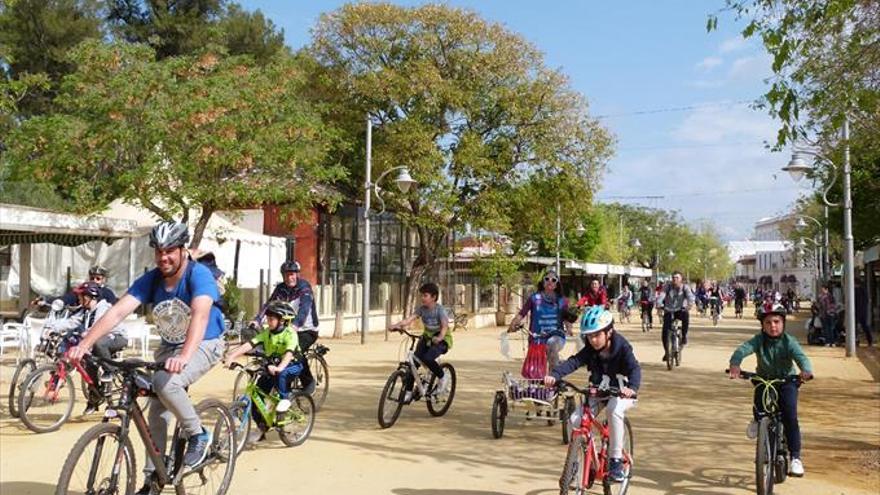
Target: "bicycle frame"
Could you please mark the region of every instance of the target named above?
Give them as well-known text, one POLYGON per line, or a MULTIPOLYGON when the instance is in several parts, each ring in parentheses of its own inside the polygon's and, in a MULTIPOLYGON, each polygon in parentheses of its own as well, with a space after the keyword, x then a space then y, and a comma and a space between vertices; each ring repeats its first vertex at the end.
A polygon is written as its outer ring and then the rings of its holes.
POLYGON ((89 387, 96 388, 95 383, 89 374, 84 368, 81 363, 77 362, 72 363, 65 357, 58 360, 55 364, 56 369, 54 374, 53 381, 47 385, 45 392, 45 398, 50 398, 54 402, 57 398, 58 394, 57 385, 66 381, 69 372, 71 367, 80 374, 89 387))

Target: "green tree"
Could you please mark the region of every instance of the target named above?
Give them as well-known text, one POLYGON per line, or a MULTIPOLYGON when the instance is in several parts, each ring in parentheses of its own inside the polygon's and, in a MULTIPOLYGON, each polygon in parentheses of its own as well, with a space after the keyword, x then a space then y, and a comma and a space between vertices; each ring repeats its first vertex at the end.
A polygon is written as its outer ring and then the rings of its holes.
POLYGON ((252 13, 246 11, 240 5, 223 0, 183 0, 171 1, 149 0, 107 0, 107 18, 115 33, 125 41, 148 44, 154 48, 159 59, 200 53, 206 46, 222 46, 232 55, 246 54, 253 56, 259 63, 265 63, 277 54, 286 52, 282 32, 258 10, 252 13))
MULTIPOLYGON (((839 132, 845 118, 851 122, 853 220, 856 249, 880 242, 880 218, 875 213, 880 210, 880 123, 880 3, 869 0, 727 0, 726 10, 748 22, 742 33, 744 37, 759 37, 773 60, 773 75, 768 89, 759 103, 783 123, 775 141, 778 149, 791 142, 815 145, 839 166, 843 164, 843 144, 839 132)), ((832 179, 828 172, 816 174, 820 189, 827 187, 832 179)), ((840 235, 842 220, 835 214, 832 228, 840 235)), ((717 27, 718 15, 711 15, 708 24, 710 30, 717 27)), ((835 198, 841 198, 839 177, 832 190, 835 198)))
MULTIPOLYGON (((472 12, 445 6, 431 5, 409 8, 380 3, 347 5, 321 17, 308 50, 322 69, 316 80, 330 86, 322 93, 330 100, 329 117, 348 132, 349 142, 364 143, 363 123, 367 114, 376 126, 373 139, 374 177, 393 166, 407 165, 418 182, 418 190, 405 195, 387 189, 386 201, 405 224, 418 232, 419 252, 410 270, 409 281, 417 281, 443 250, 448 230, 467 222, 475 227, 501 231, 522 218, 512 218, 503 206, 518 185, 533 179, 552 180, 562 185, 555 197, 575 197, 589 204, 591 187, 596 183, 612 146, 609 134, 588 116, 586 101, 569 87, 562 73, 546 68, 538 49, 500 25, 488 23, 472 12)), ((347 158, 350 163, 363 164, 362 145, 358 144, 347 158)), ((555 202, 536 200, 537 209, 555 211, 555 202)), ((363 174, 359 167, 351 177, 362 184, 363 174)))
POLYGON ((15 109, 25 116, 48 111, 50 103, 63 76, 74 69, 67 52, 77 44, 85 39, 101 37, 100 3, 96 0, 0 0, 0 71, 5 79, 19 79, 30 74, 46 74, 50 83, 26 94, 15 109))
POLYGON ((2 164, 4 176, 17 180, 32 178, 50 184, 80 211, 97 211, 117 197, 144 206, 163 218, 177 217, 189 221, 190 210, 197 212, 192 246, 198 246, 210 216, 217 210, 256 206, 264 202, 287 205, 292 209, 304 209, 319 199, 333 203, 334 197, 320 196, 321 186, 344 177, 340 166, 325 166, 324 153, 336 135, 322 124, 317 113, 299 95, 304 78, 292 59, 281 59, 266 65, 255 65, 250 57, 225 57, 209 53, 198 57, 173 57, 156 62, 154 52, 147 46, 122 43, 106 45, 98 40, 87 42, 70 52, 78 70, 65 78, 55 114, 30 118, 11 134, 2 164))

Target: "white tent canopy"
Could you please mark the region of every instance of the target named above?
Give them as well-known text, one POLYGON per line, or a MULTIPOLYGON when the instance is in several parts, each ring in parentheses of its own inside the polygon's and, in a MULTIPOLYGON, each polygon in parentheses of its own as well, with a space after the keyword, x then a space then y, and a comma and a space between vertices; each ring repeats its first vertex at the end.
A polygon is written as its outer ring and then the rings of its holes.
MULTIPOLYGON (((152 249, 148 245, 149 230, 160 219, 148 210, 116 201, 99 216, 86 217, 26 208, 4 206, 0 211, 3 231, 12 233, 27 232, 23 227, 28 226, 32 229, 30 237, 19 236, 10 240, 31 244, 31 286, 35 292, 45 295, 59 295, 66 288, 68 267, 72 283, 86 279, 89 266, 96 264, 106 266, 110 272, 108 283, 118 294, 124 292, 135 278, 154 265, 152 249), (120 238, 128 238, 124 241, 104 244, 120 238)), ((283 238, 268 236, 242 228, 216 214, 209 221, 199 248, 214 253, 219 268, 232 277, 238 250, 238 286, 244 288, 256 288, 260 281, 260 270, 265 270, 264 283, 279 282, 278 267, 286 256, 286 243, 283 238)), ((5 295, 16 297, 19 292, 19 246, 13 244, 11 269, 6 282, 5 295)))

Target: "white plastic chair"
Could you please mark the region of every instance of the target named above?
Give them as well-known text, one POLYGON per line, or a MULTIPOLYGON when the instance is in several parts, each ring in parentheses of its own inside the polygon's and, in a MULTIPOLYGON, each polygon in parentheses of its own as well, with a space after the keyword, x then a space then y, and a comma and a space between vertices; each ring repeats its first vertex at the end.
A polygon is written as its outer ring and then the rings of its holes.
POLYGON ((21 323, 9 322, 3 324, 0 330, 0 357, 8 347, 14 347, 19 350, 16 360, 16 365, 18 364, 22 356, 28 354, 28 341, 27 326, 21 323))

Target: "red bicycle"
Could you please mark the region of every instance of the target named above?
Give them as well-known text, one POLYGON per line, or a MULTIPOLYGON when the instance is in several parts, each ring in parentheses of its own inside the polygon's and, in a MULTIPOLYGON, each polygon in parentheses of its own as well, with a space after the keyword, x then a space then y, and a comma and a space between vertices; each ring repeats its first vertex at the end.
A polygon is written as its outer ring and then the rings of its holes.
POLYGON ((568 388, 582 395, 581 411, 582 415, 580 425, 572 431, 571 437, 560 482, 560 495, 572 494, 581 495, 593 487, 596 480, 601 480, 604 495, 625 495, 632 477, 634 460, 633 456, 634 446, 632 430, 628 418, 624 418, 624 438, 622 460, 625 477, 622 482, 615 482, 608 478, 609 468, 609 441, 610 429, 606 422, 596 418, 589 404, 589 399, 604 401, 620 396, 619 388, 611 387, 606 390, 600 390, 594 387, 582 388, 561 379, 557 384, 561 391, 568 388), (595 446, 598 439, 600 447, 595 446))
POLYGON ((36 433, 52 432, 59 428, 70 418, 75 401, 76 390, 72 378, 74 369, 81 377, 83 392, 87 397, 92 396, 95 402, 103 401, 105 394, 100 390, 110 384, 97 384, 83 366, 83 363, 72 363, 67 359, 66 354, 53 363, 46 364, 37 368, 23 380, 17 399, 19 417, 27 428, 36 433))

